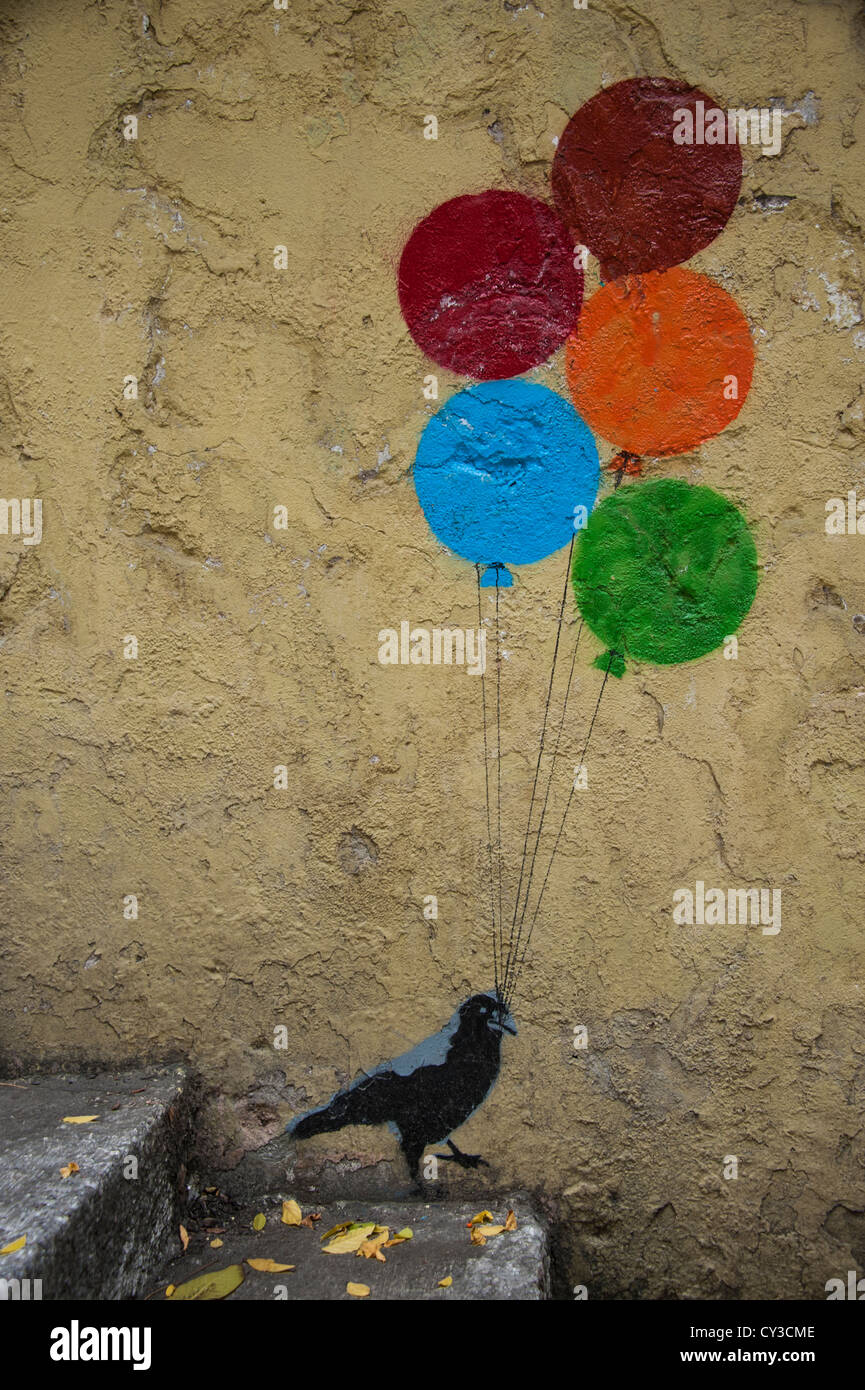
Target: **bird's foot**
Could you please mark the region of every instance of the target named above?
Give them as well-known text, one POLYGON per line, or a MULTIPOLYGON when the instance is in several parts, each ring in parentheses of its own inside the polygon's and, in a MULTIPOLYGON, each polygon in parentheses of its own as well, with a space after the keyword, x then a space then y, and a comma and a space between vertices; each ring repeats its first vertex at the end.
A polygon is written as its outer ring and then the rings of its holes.
POLYGON ((453 1144, 449 1142, 450 1153, 441 1153, 434 1155, 438 1159, 457 1162, 460 1167, 475 1169, 481 1166, 491 1166, 481 1155, 463 1153, 453 1144))

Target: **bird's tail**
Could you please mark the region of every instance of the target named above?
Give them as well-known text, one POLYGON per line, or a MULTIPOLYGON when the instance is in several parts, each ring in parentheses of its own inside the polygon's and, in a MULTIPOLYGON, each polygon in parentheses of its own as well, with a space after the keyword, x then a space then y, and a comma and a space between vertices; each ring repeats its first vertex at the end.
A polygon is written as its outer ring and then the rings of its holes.
POLYGON ((351 1116, 351 1092, 340 1092, 326 1105, 310 1111, 291 1120, 286 1127, 288 1134, 297 1139, 305 1139, 318 1134, 332 1132, 346 1125, 358 1121, 351 1116))

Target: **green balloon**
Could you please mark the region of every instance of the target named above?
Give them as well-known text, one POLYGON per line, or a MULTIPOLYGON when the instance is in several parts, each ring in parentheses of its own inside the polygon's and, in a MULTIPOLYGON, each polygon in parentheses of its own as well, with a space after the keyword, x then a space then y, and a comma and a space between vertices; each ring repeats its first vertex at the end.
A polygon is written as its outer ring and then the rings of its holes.
POLYGON ((706 486, 692 486, 680 479, 661 479, 620 487, 594 509, 576 544, 571 578, 579 608, 587 625, 611 650, 594 664, 616 675, 623 674, 623 657, 664 665, 696 659, 715 649, 737 629, 755 598, 758 575, 756 548, 745 517, 730 501, 706 486))

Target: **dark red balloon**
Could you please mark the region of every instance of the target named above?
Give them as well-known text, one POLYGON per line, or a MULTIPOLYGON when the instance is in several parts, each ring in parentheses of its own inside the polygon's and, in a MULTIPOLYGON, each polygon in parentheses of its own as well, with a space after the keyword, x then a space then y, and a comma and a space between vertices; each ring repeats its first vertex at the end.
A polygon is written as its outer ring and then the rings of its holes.
POLYGON ((695 137, 700 129, 696 103, 703 102, 705 113, 720 109, 706 93, 669 79, 641 78, 622 81, 590 98, 572 117, 559 142, 551 171, 555 204, 575 241, 584 243, 599 260, 605 281, 627 274, 666 269, 684 261, 711 242, 726 225, 740 194, 743 157, 738 143, 675 143, 673 131, 684 123, 673 118, 676 110, 689 109, 695 122, 695 137))
POLYGON ((403 314, 414 341, 438 364, 479 380, 499 379, 518 375, 543 362, 561 346, 576 324, 582 300, 583 278, 566 231, 551 206, 518 192, 489 190, 479 194, 459 196, 438 206, 416 226, 403 251, 398 272, 398 293, 403 314))

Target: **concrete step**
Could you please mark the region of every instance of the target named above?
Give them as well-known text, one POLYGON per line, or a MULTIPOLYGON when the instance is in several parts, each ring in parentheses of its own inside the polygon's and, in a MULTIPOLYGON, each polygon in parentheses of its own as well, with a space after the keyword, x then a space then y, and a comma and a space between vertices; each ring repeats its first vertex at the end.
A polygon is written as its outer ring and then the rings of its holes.
POLYGON ((94 1076, 43 1074, 20 1077, 0 1084, 0 1249, 26 1236, 24 1247, 0 1259, 0 1297, 113 1300, 133 1296, 148 1290, 178 1229, 179 1197, 186 1176, 182 1166, 189 1146, 194 1106, 192 1082, 184 1068, 169 1065, 94 1076), (65 1117, 98 1116, 87 1124, 64 1123, 65 1117), (80 1171, 63 1178, 60 1170, 74 1162, 80 1171))
POLYGON ((498 1197, 490 1208, 497 1222, 503 1223, 509 1208, 516 1212, 517 1230, 489 1238, 485 1246, 472 1245, 468 1226, 478 1207, 452 1201, 430 1202, 407 1200, 396 1202, 335 1201, 323 1206, 300 1204, 304 1216, 320 1214, 312 1227, 290 1226, 281 1223, 281 1202, 229 1212, 222 1206, 216 1193, 213 1208, 220 1215, 206 1219, 214 1224, 189 1230, 189 1247, 166 1265, 154 1290, 154 1297, 164 1298, 166 1288, 235 1264, 243 1268, 244 1279, 227 1300, 351 1301, 347 1283, 367 1285, 370 1299, 397 1301, 447 1299, 486 1301, 513 1300, 535 1301, 550 1298, 547 1224, 526 1195, 518 1193, 498 1197), (374 1222, 394 1235, 408 1226, 413 1238, 383 1251, 385 1263, 353 1254, 324 1254, 321 1237, 328 1230, 346 1221, 374 1222), (295 1266, 290 1272, 272 1273, 257 1271, 246 1263, 251 1257, 295 1266), (257 1232, 252 1225, 258 1210, 266 1217, 265 1228, 257 1232), (445 1289, 438 1283, 449 1276, 453 1283, 445 1289), (214 1249, 213 1238, 223 1243, 214 1249))
POLYGON ((548 1236, 545 1220, 524 1193, 474 1200, 329 1199, 325 1204, 302 1203, 303 1214, 320 1217, 311 1226, 288 1226, 280 1220, 286 1172, 278 1186, 246 1192, 241 1201, 218 1190, 219 1177, 187 1185, 186 1157, 193 1151, 196 1090, 184 1067, 162 1066, 93 1076, 38 1074, 0 1083, 0 1249, 25 1237, 24 1246, 0 1257, 0 1299, 101 1300, 165 1297, 166 1286, 182 1284, 200 1273, 236 1264, 243 1268, 244 1280, 229 1296, 232 1300, 347 1300, 347 1283, 367 1284, 372 1299, 540 1300, 550 1297, 548 1236), (414 1237, 382 1252, 386 1261, 323 1253, 320 1238, 325 1231, 348 1220, 373 1222, 394 1234, 408 1226, 414 1237), (501 1222, 513 1208, 518 1228, 473 1246, 468 1225, 482 1204, 501 1222), (284 1275, 257 1271, 246 1262, 252 1257, 295 1266, 284 1275), (267 1218, 261 1232, 252 1225, 258 1212, 267 1218), (188 1248, 182 1251, 180 1223, 188 1231, 188 1248), (61 1170, 74 1163, 79 1170, 64 1178, 61 1170), (69 1123, 70 1118, 96 1116, 86 1123, 69 1123))

